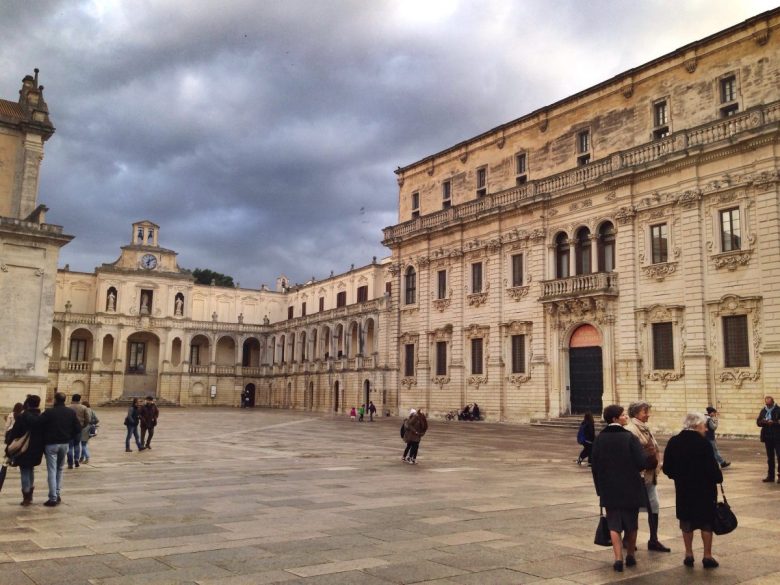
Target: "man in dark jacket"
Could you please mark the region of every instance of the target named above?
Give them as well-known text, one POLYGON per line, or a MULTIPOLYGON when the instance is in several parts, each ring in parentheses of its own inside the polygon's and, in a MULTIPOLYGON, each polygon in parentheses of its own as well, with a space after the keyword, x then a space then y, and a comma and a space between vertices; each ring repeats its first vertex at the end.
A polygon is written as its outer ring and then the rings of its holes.
POLYGON ((595 439, 592 452, 592 472, 597 494, 600 498, 600 505, 605 508, 610 531, 615 559, 613 567, 616 571, 623 571, 622 541, 621 532, 625 532, 626 552, 625 562, 628 567, 636 564, 635 556, 639 508, 645 504, 645 488, 640 472, 648 466, 647 458, 638 439, 624 427, 628 422, 628 416, 622 406, 610 405, 604 409, 603 417, 608 426, 595 439))
POLYGON ((141 439, 141 443, 145 445, 145 449, 151 449, 150 443, 153 437, 159 414, 159 410, 152 396, 147 396, 145 404, 141 406, 140 413, 141 439))
POLYGON ((16 421, 10 432, 10 439, 22 437, 29 432, 30 436, 28 447, 24 453, 14 457, 14 464, 19 466, 23 499, 20 505, 29 507, 32 503, 34 488, 34 467, 41 464, 44 447, 41 431, 37 423, 40 415, 40 397, 35 395, 29 395, 25 401, 23 411, 16 421))
POLYGON ((767 455, 768 473, 763 482, 773 482, 776 468, 775 463, 775 458, 777 458, 778 464, 777 470, 778 470, 777 482, 780 483, 780 407, 776 404, 771 396, 765 396, 765 407, 762 409, 757 418, 757 425, 761 427, 760 440, 764 443, 767 455))
POLYGON ((80 436, 82 428, 74 411, 65 405, 66 397, 64 393, 58 392, 54 394, 54 404, 52 408, 45 411, 38 419, 38 424, 43 437, 44 449, 44 454, 46 458, 49 492, 47 501, 43 504, 50 507, 57 506, 61 501, 62 474, 68 451, 69 443, 75 438, 80 436))

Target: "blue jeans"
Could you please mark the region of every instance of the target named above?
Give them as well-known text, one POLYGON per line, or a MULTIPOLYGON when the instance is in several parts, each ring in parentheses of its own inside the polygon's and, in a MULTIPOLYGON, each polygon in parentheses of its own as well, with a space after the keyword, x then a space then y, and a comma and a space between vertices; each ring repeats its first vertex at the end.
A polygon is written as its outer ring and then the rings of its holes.
POLYGON ((68 443, 50 444, 45 446, 44 451, 47 467, 47 477, 49 489, 48 498, 51 501, 57 501, 61 491, 63 470, 68 451, 68 443))
POLYGON ((22 491, 26 493, 31 491, 34 486, 34 467, 21 467, 20 465, 21 487, 22 491))
POLYGON ((90 456, 88 448, 88 441, 81 441, 81 456, 80 461, 84 461, 89 460, 90 456))
POLYGON ((710 443, 713 449, 714 454, 715 458, 719 465, 722 465, 725 461, 721 455, 720 456, 719 450, 717 444, 715 440, 710 440, 710 443))
POLYGON ((71 440, 68 446, 67 459, 69 467, 73 467, 74 459, 77 463, 80 459, 81 449, 81 445, 80 436, 78 438, 71 440))
POLYGON ((126 446, 126 450, 130 450, 130 440, 131 436, 134 437, 137 447, 140 451, 142 447, 139 436, 138 429, 138 425, 131 426, 129 424, 127 427, 126 446))

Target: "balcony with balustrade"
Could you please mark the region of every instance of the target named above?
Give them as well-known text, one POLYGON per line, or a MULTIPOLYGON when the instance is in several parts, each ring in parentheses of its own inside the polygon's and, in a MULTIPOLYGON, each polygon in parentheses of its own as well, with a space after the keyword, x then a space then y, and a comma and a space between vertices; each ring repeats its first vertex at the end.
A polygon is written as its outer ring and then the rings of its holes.
POLYGON ((577 297, 603 296, 618 296, 618 274, 613 272, 600 272, 544 281, 540 282, 541 290, 540 301, 545 302, 577 297))

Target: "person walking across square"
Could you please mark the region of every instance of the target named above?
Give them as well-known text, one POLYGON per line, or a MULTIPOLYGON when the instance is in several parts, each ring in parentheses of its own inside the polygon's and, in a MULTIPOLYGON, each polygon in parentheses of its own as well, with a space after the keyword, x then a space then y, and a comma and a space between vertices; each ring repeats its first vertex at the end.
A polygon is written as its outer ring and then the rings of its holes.
POLYGON ((147 449, 151 449, 150 443, 153 438, 159 415, 159 410, 152 396, 146 396, 146 402, 140 408, 141 443, 147 449))
POLYGON ((47 466, 47 477, 49 490, 48 499, 43 505, 49 507, 57 506, 61 500, 63 470, 67 456, 69 444, 76 439, 80 440, 82 427, 74 410, 66 406, 66 395, 61 392, 55 392, 53 407, 44 411, 38 419, 38 425, 41 430, 44 446, 44 454, 47 466))

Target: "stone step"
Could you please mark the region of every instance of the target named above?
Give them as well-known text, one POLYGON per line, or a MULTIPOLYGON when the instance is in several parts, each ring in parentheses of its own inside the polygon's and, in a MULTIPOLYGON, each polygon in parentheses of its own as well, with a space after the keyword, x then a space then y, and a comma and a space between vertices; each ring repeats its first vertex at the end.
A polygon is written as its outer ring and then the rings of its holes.
MULTIPOLYGON (((124 396, 100 403, 99 407, 121 407, 128 408, 132 403, 133 398, 138 398, 142 404, 146 395, 140 396, 124 396)), ((163 408, 169 408, 171 407, 180 408, 180 405, 164 398, 156 398, 155 400, 158 407, 163 408)))
MULTIPOLYGON (((582 415, 563 415, 557 418, 537 419, 531 419, 531 426, 556 428, 561 429, 572 429, 572 433, 576 433, 582 420, 582 415)), ((598 434, 606 425, 601 419, 595 419, 595 429, 598 434)))

